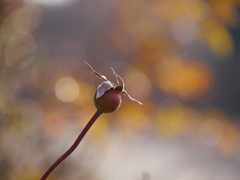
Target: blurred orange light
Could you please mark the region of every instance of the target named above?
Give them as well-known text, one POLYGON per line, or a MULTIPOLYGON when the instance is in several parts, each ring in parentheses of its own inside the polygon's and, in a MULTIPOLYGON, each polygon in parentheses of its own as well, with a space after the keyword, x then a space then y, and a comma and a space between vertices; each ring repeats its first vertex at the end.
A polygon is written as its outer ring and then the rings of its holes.
POLYGON ((240 134, 238 129, 231 124, 227 122, 225 122, 225 128, 221 140, 218 145, 221 151, 227 155, 231 155, 238 151, 239 147, 240 134))
POLYGON ((202 63, 189 61, 188 62, 184 61, 174 58, 168 58, 161 61, 157 69, 158 78, 157 81, 160 88, 167 93, 184 99, 193 101, 198 100, 206 94, 210 88, 213 80, 213 76, 210 70, 207 66, 202 63))

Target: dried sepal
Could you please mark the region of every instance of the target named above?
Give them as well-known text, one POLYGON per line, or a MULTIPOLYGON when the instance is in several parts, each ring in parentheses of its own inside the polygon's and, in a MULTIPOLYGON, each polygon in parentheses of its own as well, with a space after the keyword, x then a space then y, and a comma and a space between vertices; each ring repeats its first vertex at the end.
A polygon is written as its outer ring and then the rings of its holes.
POLYGON ((115 75, 117 82, 118 86, 122 87, 122 94, 123 94, 129 98, 131 100, 137 102, 142 105, 143 104, 139 101, 133 98, 128 94, 124 88, 125 84, 123 80, 120 75, 119 75, 115 72, 113 68, 111 68, 113 72, 114 76, 115 75), (119 79, 121 81, 119 84, 119 79))
POLYGON ((108 81, 106 77, 103 75, 102 75, 94 70, 90 64, 88 64, 85 60, 84 62, 85 64, 89 66, 89 67, 92 71, 98 78, 103 79, 106 81, 108 81))
POLYGON ((102 96, 103 96, 106 91, 112 89, 110 88, 114 88, 114 87, 110 81, 105 81, 101 83, 98 87, 98 89, 96 93, 96 98, 98 98, 102 96))
POLYGON ((122 78, 117 74, 113 68, 110 69, 114 72, 113 73, 116 78, 117 83, 117 87, 119 87, 122 92, 124 89, 125 84, 122 78), (120 79, 120 83, 119 81, 120 79))
POLYGON ((123 89, 122 94, 123 94, 129 98, 129 99, 138 103, 141 105, 143 104, 139 101, 133 98, 124 90, 123 89))

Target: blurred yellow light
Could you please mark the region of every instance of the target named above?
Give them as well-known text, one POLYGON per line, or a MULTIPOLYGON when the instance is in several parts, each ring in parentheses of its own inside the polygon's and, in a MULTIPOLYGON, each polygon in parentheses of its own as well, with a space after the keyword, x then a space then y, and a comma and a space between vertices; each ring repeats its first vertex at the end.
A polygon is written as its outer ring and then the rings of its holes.
POLYGON ((152 85, 149 79, 143 72, 136 70, 129 70, 126 74, 124 79, 126 84, 127 90, 129 93, 130 94, 134 96, 134 98, 144 100, 142 99, 146 99, 151 93, 152 89, 152 85))
POLYGON ((234 50, 234 46, 232 37, 227 29, 219 23, 217 22, 212 18, 207 20, 202 23, 202 31, 205 38, 208 44, 211 49, 217 56, 225 58, 230 56, 232 55, 234 50))
MULTIPOLYGON (((22 163, 21 167, 16 169, 13 173, 12 171, 12 177, 13 175, 14 179, 23 180, 27 180, 40 179, 42 176, 42 171, 39 170, 35 165, 35 163, 33 166, 33 163, 26 164, 26 161, 24 165, 24 163, 22 163)), ((52 178, 50 179, 49 177, 50 180, 52 179, 53 180, 52 178)))
POLYGON ((193 20, 199 22, 199 21, 203 21, 204 20, 210 16, 210 8, 206 2, 202 0, 185 0, 185 9, 186 13, 188 16, 189 17, 193 20))
POLYGON ((130 139, 136 141, 140 141, 145 140, 148 138, 152 131, 152 123, 147 113, 149 113, 149 109, 148 111, 149 106, 147 104, 145 109, 143 106, 139 107, 139 105, 134 103, 127 104, 121 107, 123 108, 118 111, 118 122, 122 128, 126 136, 130 139))
POLYGON ((163 123, 169 125, 175 124, 180 119, 183 117, 184 111, 183 104, 182 106, 181 102, 174 98, 165 98, 165 99, 161 101, 158 107, 160 112, 161 112, 161 116, 163 116, 163 118, 160 118, 163 123))
POLYGON ((176 99, 172 98, 166 98, 160 103, 155 121, 156 129, 160 134, 171 137, 177 135, 182 132, 183 129, 185 125, 185 120, 183 119, 184 113, 184 108, 182 104, 176 99))
MULTIPOLYGON (((88 132, 88 137, 89 137, 94 140, 98 140, 96 141, 106 138, 107 134, 108 136, 109 129, 109 125, 105 117, 101 117, 101 120, 100 121, 96 121, 95 124, 91 127, 91 131, 88 132)), ((81 122, 82 126, 85 126, 89 120, 87 117, 82 123, 81 122)))
POLYGON ((153 15, 159 18, 164 21, 169 22, 169 23, 174 21, 180 17, 184 16, 185 14, 184 4, 183 1, 176 1, 165 0, 161 1, 153 1, 156 2, 152 6, 151 13, 152 11, 153 15))
POLYGON ((60 79, 56 84, 55 89, 55 93, 58 99, 64 102, 71 102, 75 100, 79 95, 79 86, 77 82, 77 81, 72 78, 65 77, 65 78, 60 79))
POLYGON ((5 62, 8 66, 12 66, 20 68, 24 68, 28 66, 34 59, 35 53, 37 48, 35 40, 32 35, 25 31, 18 31, 12 35, 8 41, 5 50, 5 62))
POLYGON ((215 54, 221 57, 228 57, 232 55, 233 53, 234 48, 233 41, 231 36, 227 30, 223 28, 214 28, 216 29, 211 29, 209 32, 209 45, 215 54))

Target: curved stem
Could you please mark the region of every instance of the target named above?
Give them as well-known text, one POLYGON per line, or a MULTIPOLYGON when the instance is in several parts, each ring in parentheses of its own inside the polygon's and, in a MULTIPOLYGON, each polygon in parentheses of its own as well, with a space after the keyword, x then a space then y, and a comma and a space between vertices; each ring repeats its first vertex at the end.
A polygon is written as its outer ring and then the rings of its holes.
POLYGON ((72 146, 57 160, 46 172, 41 179, 41 180, 45 180, 58 165, 74 151, 81 141, 90 128, 96 120, 102 113, 99 111, 97 111, 90 120, 84 128, 72 146))

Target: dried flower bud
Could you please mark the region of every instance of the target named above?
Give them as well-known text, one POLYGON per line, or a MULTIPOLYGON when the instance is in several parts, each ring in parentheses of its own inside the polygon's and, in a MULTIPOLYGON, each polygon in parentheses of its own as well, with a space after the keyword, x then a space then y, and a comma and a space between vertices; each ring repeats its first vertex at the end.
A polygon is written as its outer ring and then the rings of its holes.
POLYGON ((116 110, 120 107, 122 99, 121 96, 121 94, 123 94, 128 97, 133 101, 135 101, 139 103, 139 104, 143 104, 142 103, 134 99, 125 91, 124 86, 124 82, 122 78, 117 74, 115 72, 113 68, 112 69, 113 73, 115 76, 117 81, 117 85, 114 84, 107 80, 107 78, 94 70, 86 61, 85 64, 87 64, 95 75, 99 78, 105 80, 99 85, 98 89, 95 94, 94 98, 94 102, 97 109, 99 111, 103 113, 108 113, 112 112, 116 110))

